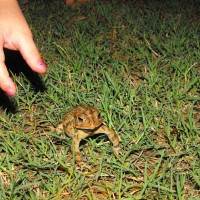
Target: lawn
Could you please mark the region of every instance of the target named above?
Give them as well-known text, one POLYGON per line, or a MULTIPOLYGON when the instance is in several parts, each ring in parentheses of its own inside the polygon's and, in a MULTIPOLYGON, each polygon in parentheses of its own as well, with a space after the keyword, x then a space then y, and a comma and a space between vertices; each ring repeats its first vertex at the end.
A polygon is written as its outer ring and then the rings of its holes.
POLYGON ((200 45, 200 2, 196 0, 175 0, 163 1, 159 0, 115 1, 98 1, 75 7, 66 6, 63 0, 21 1, 20 5, 33 33, 35 41, 49 69, 47 74, 40 76, 30 71, 15 52, 7 52, 7 63, 10 67, 10 72, 18 87, 18 94, 10 99, 0 92, 0 200, 38 199, 45 200, 53 199, 57 200, 64 199, 119 199, 123 200, 140 199, 200 199, 200 45), (70 148, 71 139, 64 134, 58 134, 52 131, 70 108, 80 104, 91 104, 100 110, 105 123, 117 132, 121 139, 121 153, 119 158, 112 153, 111 144, 105 135, 101 135, 87 139, 81 144, 80 148, 86 160, 87 167, 79 167, 75 164, 74 155, 70 148))

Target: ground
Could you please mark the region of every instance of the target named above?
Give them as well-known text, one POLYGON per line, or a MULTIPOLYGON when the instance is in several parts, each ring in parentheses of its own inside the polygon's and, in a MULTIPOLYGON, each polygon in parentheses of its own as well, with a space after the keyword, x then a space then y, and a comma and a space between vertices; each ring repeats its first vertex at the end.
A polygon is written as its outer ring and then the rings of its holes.
POLYGON ((164 1, 157 0, 117 1, 97 1, 82 5, 72 6, 66 5, 64 1, 33 0, 19 2, 33 33, 35 41, 49 69, 46 75, 40 76, 30 71, 23 61, 18 53, 6 51, 7 64, 18 87, 18 94, 10 99, 1 92, 0 98, 0 199, 146 199, 200 199, 200 173, 200 138, 199 133, 200 121, 200 61, 200 24, 199 20, 200 6, 200 1, 180 1, 176 0, 164 1), (118 158, 113 155, 110 142, 104 135, 88 139, 80 145, 88 167, 82 168, 75 166, 73 153, 70 149, 71 139, 63 134, 59 135, 52 131, 70 108, 79 104, 88 104, 93 105, 99 109, 106 124, 117 132, 121 139, 121 156, 118 158))

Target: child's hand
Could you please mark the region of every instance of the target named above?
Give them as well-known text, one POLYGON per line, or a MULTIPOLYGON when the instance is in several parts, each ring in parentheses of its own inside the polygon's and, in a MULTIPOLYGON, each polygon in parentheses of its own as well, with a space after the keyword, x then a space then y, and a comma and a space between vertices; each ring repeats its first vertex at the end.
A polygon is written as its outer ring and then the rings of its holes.
POLYGON ((31 67, 32 70, 41 73, 46 73, 46 67, 44 63, 41 58, 40 54, 37 49, 32 37, 32 34, 26 21, 22 13, 16 0, 0 0, 0 88, 5 91, 9 95, 14 95, 16 92, 16 87, 14 83, 10 77, 5 64, 5 58, 3 50, 4 47, 11 50, 19 50, 27 64, 31 67))

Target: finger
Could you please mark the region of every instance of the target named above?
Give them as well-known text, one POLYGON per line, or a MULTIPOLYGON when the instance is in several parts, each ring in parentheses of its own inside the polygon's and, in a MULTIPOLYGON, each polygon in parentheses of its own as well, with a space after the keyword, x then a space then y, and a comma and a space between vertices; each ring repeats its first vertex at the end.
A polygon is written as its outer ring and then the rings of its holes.
POLYGON ((16 87, 14 83, 10 77, 6 67, 5 64, 5 58, 3 50, 3 46, 1 45, 2 43, 0 45, 0 88, 8 94, 8 95, 13 96, 16 92, 16 87))
POLYGON ((71 4, 69 5, 74 4, 74 0, 66 0, 66 4, 71 4))
POLYGON ((33 71, 40 73, 45 73, 47 70, 47 68, 41 57, 39 52, 32 38, 33 37, 27 37, 27 36, 22 38, 19 44, 19 50, 27 64, 28 64, 33 71))
POLYGON ((4 91, 10 96, 11 96, 15 95, 16 91, 16 87, 14 83, 9 75, 7 70, 5 64, 1 62, 0 65, 0 88, 4 91))

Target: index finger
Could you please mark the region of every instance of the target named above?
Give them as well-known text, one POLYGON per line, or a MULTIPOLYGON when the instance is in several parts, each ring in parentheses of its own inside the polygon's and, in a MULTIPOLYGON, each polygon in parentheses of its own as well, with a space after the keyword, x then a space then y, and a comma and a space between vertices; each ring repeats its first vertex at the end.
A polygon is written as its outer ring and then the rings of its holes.
POLYGON ((22 37, 19 42, 19 46, 18 48, 23 57, 26 62, 30 67, 33 71, 40 73, 45 73, 47 69, 47 68, 43 60, 42 59, 40 54, 32 38, 33 37, 27 36, 26 37, 22 37))

